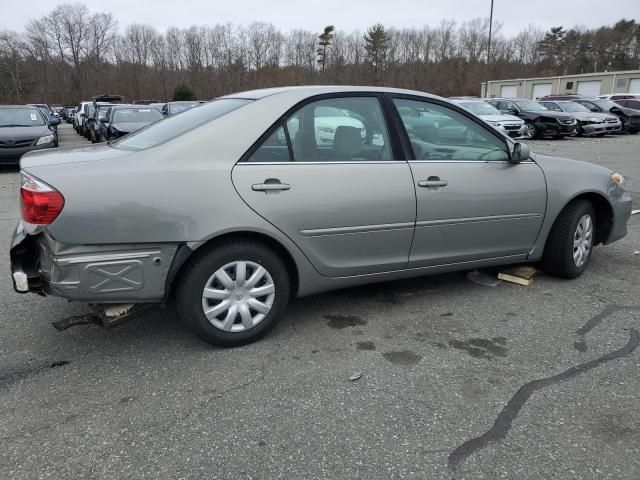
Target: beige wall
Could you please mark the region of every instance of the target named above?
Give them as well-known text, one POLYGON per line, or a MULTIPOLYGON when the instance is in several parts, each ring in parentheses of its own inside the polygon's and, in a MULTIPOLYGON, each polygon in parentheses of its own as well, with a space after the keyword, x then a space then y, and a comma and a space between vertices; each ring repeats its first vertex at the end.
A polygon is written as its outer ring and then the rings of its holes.
POLYGON ((489 91, 490 97, 497 97, 501 96, 501 88, 503 85, 510 86, 517 86, 518 97, 532 99, 534 85, 539 84, 552 83, 552 94, 577 93, 578 86, 578 82, 583 81, 601 81, 600 90, 600 95, 615 93, 625 93, 629 91, 629 80, 632 79, 640 78, 640 70, 631 72, 619 74, 614 72, 604 73, 600 75, 578 76, 554 77, 531 79, 522 79, 498 81, 489 81, 489 91), (567 89, 567 82, 573 82, 572 89, 567 89))

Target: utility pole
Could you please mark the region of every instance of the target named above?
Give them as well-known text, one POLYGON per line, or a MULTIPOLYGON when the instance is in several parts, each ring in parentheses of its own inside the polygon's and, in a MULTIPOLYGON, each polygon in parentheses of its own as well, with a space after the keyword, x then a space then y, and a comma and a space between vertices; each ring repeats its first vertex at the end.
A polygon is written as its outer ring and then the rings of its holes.
POLYGON ((489 29, 487 50, 487 54, 485 70, 485 98, 489 98, 489 66, 491 50, 492 32, 493 14, 494 4, 494 0, 491 0, 489 29))

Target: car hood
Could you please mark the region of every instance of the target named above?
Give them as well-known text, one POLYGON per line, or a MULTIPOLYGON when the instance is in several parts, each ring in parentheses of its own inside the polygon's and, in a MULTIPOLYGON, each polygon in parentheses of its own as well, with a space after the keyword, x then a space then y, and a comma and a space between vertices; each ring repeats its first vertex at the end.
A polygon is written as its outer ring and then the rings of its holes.
POLYGON ((598 118, 602 120, 606 120, 608 118, 613 118, 617 120, 617 117, 610 114, 595 112, 572 112, 571 115, 576 118, 580 120, 584 120, 588 118, 598 118))
POLYGON ((557 112, 549 110, 550 111, 525 111, 523 112, 529 115, 535 115, 542 116, 550 118, 565 119, 576 118, 572 115, 567 113, 557 112))
POLYGON ((112 122, 112 127, 121 132, 126 133, 130 133, 138 130, 148 125, 153 122, 112 122))
POLYGON ((477 115, 481 118, 486 121, 497 122, 512 122, 523 123, 523 120, 515 116, 506 114, 496 114, 492 115, 477 115))
POLYGON ((625 107, 620 106, 616 107, 611 107, 613 108, 609 111, 613 114, 614 111, 618 110, 628 116, 640 116, 640 110, 633 109, 625 107))
POLYGON ((27 169, 31 167, 62 164, 68 164, 92 161, 105 160, 132 155, 133 151, 114 148, 107 145, 101 145, 95 146, 85 145, 87 146, 68 147, 44 150, 34 151, 28 153, 22 156, 20 163, 21 169, 27 169))
POLYGON ((575 177, 586 176, 601 176, 608 181, 610 176, 614 172, 606 167, 584 161, 551 156, 535 153, 532 158, 542 168, 546 175, 553 176, 554 172, 571 172, 575 177))
POLYGON ((52 134, 52 131, 45 126, 29 126, 27 127, 0 127, 0 140, 11 139, 15 140, 40 137, 52 134))

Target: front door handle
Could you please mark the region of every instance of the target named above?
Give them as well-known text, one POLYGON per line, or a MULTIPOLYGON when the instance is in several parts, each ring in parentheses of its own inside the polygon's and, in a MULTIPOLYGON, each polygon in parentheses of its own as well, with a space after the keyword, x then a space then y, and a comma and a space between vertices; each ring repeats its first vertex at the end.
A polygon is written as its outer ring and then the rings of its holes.
POLYGON ((290 184, 282 183, 279 179, 265 179, 264 183, 254 184, 252 186, 252 190, 255 191, 273 192, 289 190, 291 189, 290 184))
POLYGON ((418 182, 418 186, 420 187, 429 188, 437 188, 444 187, 448 185, 448 182, 445 180, 441 180, 439 177, 433 176, 431 177, 430 177, 426 180, 422 180, 418 182))

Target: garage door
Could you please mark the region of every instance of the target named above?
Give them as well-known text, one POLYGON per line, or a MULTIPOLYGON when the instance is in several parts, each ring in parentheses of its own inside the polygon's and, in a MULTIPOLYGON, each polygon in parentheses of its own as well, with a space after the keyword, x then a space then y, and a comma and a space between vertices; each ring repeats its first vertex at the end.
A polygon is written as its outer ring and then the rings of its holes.
POLYGON ((629 84, 629 88, 628 93, 640 94, 640 78, 633 78, 635 79, 630 79, 629 84))
POLYGON ((533 87, 533 91, 532 95, 533 99, 537 99, 544 96, 549 95, 552 93, 552 84, 550 83, 546 83, 542 84, 534 84, 533 87))
POLYGON ((515 85, 502 85, 500 91, 500 96, 504 98, 516 98, 517 96, 517 86, 515 85))
POLYGON ((579 81, 577 88, 577 93, 581 95, 595 97, 601 94, 601 81, 579 81))

